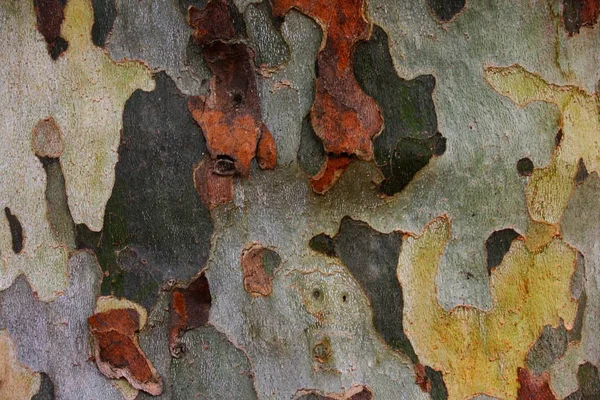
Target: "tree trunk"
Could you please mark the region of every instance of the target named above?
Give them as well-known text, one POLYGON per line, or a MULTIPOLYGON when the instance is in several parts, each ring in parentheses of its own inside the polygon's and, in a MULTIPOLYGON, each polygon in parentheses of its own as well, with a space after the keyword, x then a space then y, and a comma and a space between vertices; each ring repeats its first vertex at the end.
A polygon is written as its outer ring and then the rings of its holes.
POLYGON ((0 200, 4 216, 0 221, 0 399, 489 399, 600 399, 600 177, 600 100, 597 93, 600 74, 599 0, 409 0, 0 0, 0 100, 0 200))

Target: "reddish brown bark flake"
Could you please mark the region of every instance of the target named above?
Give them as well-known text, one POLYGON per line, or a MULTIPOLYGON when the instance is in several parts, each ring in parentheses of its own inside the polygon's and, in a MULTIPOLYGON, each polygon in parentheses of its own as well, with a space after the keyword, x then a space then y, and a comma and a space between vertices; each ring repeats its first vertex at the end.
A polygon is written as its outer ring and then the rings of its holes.
MULTIPOLYGON (((191 97, 187 105, 193 117, 200 126, 206 139, 207 147, 213 159, 224 156, 232 159, 235 165, 235 170, 246 177, 249 173, 250 164, 256 153, 262 135, 270 136, 270 133, 262 121, 261 109, 256 84, 256 71, 253 63, 254 53, 247 45, 234 39, 235 31, 225 0, 211 0, 203 10, 191 7, 189 11, 189 23, 195 30, 193 34, 196 44, 201 47, 204 61, 213 74, 210 83, 210 93, 208 97, 202 96, 191 97)), ((274 167, 272 157, 262 163, 270 168, 274 167)), ((272 141, 267 149, 273 153, 276 144, 272 141)))
POLYGON ((518 368, 518 380, 520 384, 518 391, 518 400, 557 400, 550 387, 549 380, 549 376, 547 372, 542 373, 540 376, 535 375, 534 373, 524 368, 518 368))
POLYGON ((64 39, 60 37, 61 26, 64 19, 64 3, 58 0, 34 0, 34 4, 38 30, 43 36, 48 46, 48 51, 53 59, 57 59, 67 48, 68 44, 64 39))
POLYGON ((349 165, 351 160, 348 156, 344 155, 340 156, 333 156, 329 155, 326 160, 320 171, 311 180, 311 186, 314 192, 321 194, 325 193, 333 186, 349 165))
POLYGON ((276 145, 274 139, 272 135, 263 123, 262 131, 263 131, 260 141, 259 141, 256 155, 259 167, 262 169, 274 169, 276 165, 277 161, 277 154, 276 145))
POLYGON ((587 26, 591 26, 595 25, 600 14, 600 0, 584 0, 582 5, 581 14, 582 25, 587 26))
POLYGON ((429 378, 426 373, 425 367, 420 363, 416 363, 415 367, 416 383, 418 384, 422 391, 429 393, 432 389, 431 382, 429 378))
POLYGON ((124 378, 135 388, 149 393, 153 395, 159 395, 162 391, 162 380, 139 346, 136 333, 140 330, 138 312, 133 309, 128 308, 124 309, 113 309, 105 312, 97 313, 87 319, 94 344, 94 357, 100 371, 106 376, 112 379, 124 378))
POLYGON ((215 161, 207 158, 195 166, 193 174, 194 178, 194 183, 196 190, 206 207, 211 210, 222 204, 226 204, 232 201, 234 193, 233 176, 219 175, 214 172, 214 168, 215 161))
POLYGON ((253 296, 258 297, 262 297, 269 296, 272 291, 272 283, 273 277, 267 273, 263 265, 263 258, 264 254, 267 249, 258 243, 252 243, 244 249, 242 253, 241 264, 242 268, 244 289, 253 296))
POLYGON ((369 39, 373 25, 364 16, 365 0, 336 0, 332 1, 318 0, 275 0, 273 10, 275 15, 282 16, 292 8, 296 8, 317 21, 322 27, 325 37, 325 45, 319 53, 317 61, 318 71, 316 82, 316 93, 310 116, 312 125, 317 136, 322 140, 326 152, 337 155, 345 154, 354 155, 363 160, 371 160, 373 156, 373 147, 372 138, 380 132, 382 127, 382 119, 380 111, 374 99, 365 94, 356 80, 351 61, 354 48, 358 41, 369 39))
POLYGON ((178 288, 174 289, 171 295, 170 310, 171 314, 170 325, 170 350, 172 355, 177 357, 183 350, 180 344, 180 339, 184 332, 208 324, 209 317, 212 300, 208 280, 203 272, 185 288, 178 288))

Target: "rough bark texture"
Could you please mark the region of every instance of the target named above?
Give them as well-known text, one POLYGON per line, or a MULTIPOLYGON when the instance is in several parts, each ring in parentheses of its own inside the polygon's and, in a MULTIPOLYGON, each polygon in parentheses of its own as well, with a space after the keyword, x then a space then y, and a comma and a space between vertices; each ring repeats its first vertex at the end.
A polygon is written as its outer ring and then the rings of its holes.
POLYGON ((600 99, 600 0, 404 0, 0 0, 0 100, 0 395, 0 399, 129 399, 408 399, 566 399, 600 399, 600 99))

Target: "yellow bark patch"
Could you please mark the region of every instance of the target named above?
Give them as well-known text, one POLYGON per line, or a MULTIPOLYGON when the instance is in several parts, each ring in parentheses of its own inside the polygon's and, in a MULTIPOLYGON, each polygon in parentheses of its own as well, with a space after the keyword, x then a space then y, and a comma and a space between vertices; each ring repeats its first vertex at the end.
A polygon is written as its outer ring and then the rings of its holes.
POLYGON ((558 238, 553 238, 539 253, 531 253, 521 239, 515 240, 500 266, 491 274, 490 286, 494 307, 488 312, 465 306, 459 306, 447 311, 438 304, 437 297, 436 278, 440 259, 450 238, 450 223, 447 217, 443 216, 432 221, 419 236, 407 235, 399 260, 397 275, 403 289, 404 305, 404 329, 422 363, 443 372, 450 399, 467 399, 480 393, 504 399, 516 398, 518 386, 516 368, 525 366, 526 355, 531 345, 535 342, 546 325, 557 326, 562 318, 567 328, 572 327, 576 313, 576 302, 571 298, 570 287, 571 277, 575 270, 576 251, 558 238))
POLYGON ((532 73, 517 65, 506 67, 485 67, 485 76, 489 84, 499 93, 507 97, 520 106, 525 106, 536 101, 548 102, 555 105, 560 109, 563 134, 561 142, 554 152, 550 163, 547 167, 535 169, 526 190, 527 204, 531 217, 537 221, 558 224, 566 207, 570 194, 574 187, 574 181, 579 160, 582 159, 589 172, 598 171, 600 164, 600 103, 597 93, 590 94, 574 86, 558 86, 546 82, 539 75, 532 73))
POLYGON ((150 70, 142 63, 130 61, 119 63, 112 61, 105 51, 93 45, 91 38, 93 11, 90 0, 70 0, 66 5, 61 34, 69 43, 68 49, 55 62, 48 54, 44 37, 37 31, 33 1, 5 0, 0 3, 0 45, 3 50, 3 61, 0 65, 0 138, 2 142, 0 149, 0 209, 7 207, 18 218, 23 230, 23 249, 16 255, 11 248, 11 236, 8 221, 0 216, 0 290, 7 288, 19 274, 25 274, 40 299, 46 302, 55 299, 67 286, 67 248, 53 234, 47 218, 47 208, 45 196, 46 174, 31 145, 32 133, 40 121, 52 119, 62 134, 60 160, 64 176, 70 210, 75 223, 84 223, 93 230, 98 231, 102 228, 105 204, 110 196, 114 182, 114 168, 117 161, 124 104, 136 89, 153 90, 154 84, 150 70))
POLYGON ((14 345, 8 334, 5 330, 0 330, 0 399, 29 400, 39 391, 41 380, 39 374, 33 372, 19 363, 14 345))

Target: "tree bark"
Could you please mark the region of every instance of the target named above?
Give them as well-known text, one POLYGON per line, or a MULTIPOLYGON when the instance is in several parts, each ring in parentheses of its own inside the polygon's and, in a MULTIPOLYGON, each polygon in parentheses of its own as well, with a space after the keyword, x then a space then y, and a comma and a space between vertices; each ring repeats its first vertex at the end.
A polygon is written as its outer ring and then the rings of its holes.
POLYGON ((599 0, 502 0, 471 2, 460 0, 0 0, 0 100, 0 207, 0 399, 493 399, 600 399, 600 176, 600 35, 596 24, 600 11, 599 0))

